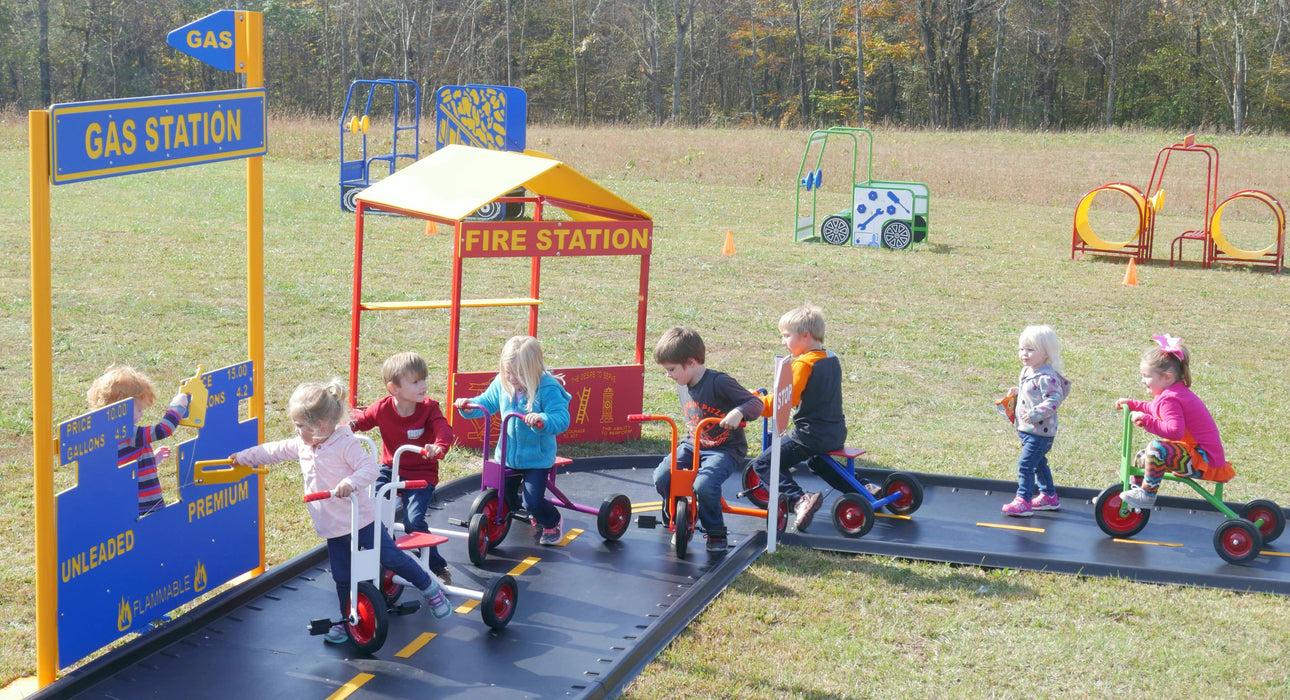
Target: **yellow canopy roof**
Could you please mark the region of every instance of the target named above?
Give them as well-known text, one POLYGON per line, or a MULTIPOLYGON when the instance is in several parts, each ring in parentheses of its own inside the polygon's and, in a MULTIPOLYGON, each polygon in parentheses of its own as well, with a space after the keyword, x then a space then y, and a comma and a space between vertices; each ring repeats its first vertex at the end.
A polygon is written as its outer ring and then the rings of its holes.
MULTIPOLYGON (((451 144, 379 181, 362 191, 357 200, 441 220, 460 220, 484 205, 522 185, 536 195, 647 219, 649 215, 562 162, 551 158, 451 144)), ((608 213, 591 213, 560 207, 575 221, 611 220, 621 218, 608 213)))

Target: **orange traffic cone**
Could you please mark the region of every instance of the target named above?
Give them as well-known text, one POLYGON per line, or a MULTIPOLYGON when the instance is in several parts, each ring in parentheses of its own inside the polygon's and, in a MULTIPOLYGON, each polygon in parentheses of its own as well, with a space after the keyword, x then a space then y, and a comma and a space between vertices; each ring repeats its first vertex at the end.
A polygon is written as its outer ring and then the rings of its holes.
POLYGON ((1130 258, 1122 284, 1130 286, 1137 286, 1138 284, 1135 259, 1134 258, 1130 258))
POLYGON ((728 230, 727 232, 722 250, 722 255, 731 255, 735 254, 735 250, 732 230, 728 230))
POLYGON ((436 223, 433 221, 427 220, 425 228, 425 235, 436 235, 438 232, 436 223))

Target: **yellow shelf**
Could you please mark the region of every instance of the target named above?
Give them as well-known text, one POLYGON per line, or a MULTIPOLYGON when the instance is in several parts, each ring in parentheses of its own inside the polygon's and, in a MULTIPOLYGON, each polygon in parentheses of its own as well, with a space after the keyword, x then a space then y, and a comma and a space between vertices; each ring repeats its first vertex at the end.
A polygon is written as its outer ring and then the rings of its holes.
MULTIPOLYGON (((451 307, 451 301, 439 301, 378 302, 369 302, 360 304, 360 310, 367 311, 380 310, 446 309, 451 307)), ((460 305, 464 308, 513 306, 536 306, 542 303, 541 299, 531 298, 500 298, 496 299, 483 299, 463 300, 460 305)))

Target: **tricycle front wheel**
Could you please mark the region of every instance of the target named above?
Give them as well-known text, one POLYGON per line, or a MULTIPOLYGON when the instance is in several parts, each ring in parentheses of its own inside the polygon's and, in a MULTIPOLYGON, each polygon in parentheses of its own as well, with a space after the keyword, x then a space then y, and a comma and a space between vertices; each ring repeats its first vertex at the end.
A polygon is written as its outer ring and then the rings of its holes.
POLYGON ((1251 522, 1263 521, 1258 527, 1263 543, 1269 543, 1275 540, 1283 533, 1285 526, 1285 516, 1283 511, 1275 502, 1265 499, 1256 499, 1246 504, 1239 513, 1240 517, 1251 522))
POLYGON ((1095 519, 1100 529, 1110 537, 1126 538, 1138 533, 1146 526, 1150 516, 1150 511, 1138 511, 1127 509, 1122 513, 1122 501, 1123 483, 1117 482, 1103 490, 1096 498, 1094 504, 1095 519))

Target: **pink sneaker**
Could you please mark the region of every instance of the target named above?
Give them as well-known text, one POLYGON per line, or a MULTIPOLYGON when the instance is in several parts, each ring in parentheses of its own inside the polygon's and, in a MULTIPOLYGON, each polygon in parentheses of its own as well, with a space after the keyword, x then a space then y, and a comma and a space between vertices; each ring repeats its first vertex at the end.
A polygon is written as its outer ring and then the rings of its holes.
POLYGON ((1056 494, 1049 496, 1041 492, 1030 501, 1031 509, 1035 511, 1055 511, 1060 509, 1060 500, 1056 494))
POLYGON ((1017 496, 1009 503, 1003 506, 1001 510, 1003 514, 1015 517, 1029 517, 1033 516, 1033 510, 1031 504, 1020 496, 1017 496))

